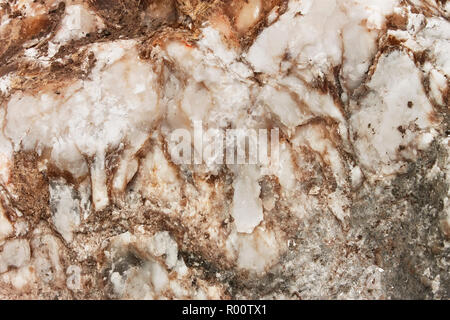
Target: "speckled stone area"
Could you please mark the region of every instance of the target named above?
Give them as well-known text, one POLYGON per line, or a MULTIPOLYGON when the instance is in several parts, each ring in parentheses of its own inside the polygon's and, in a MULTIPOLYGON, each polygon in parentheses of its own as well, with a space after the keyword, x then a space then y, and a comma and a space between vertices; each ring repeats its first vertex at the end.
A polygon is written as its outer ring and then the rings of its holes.
MULTIPOLYGON (((0 291, 0 299, 450 299, 450 109, 450 1, 441 0, 0 0, 0 291), (277 130, 278 162, 229 164, 207 156, 201 162, 177 163, 170 150, 171 134, 180 130, 196 136, 199 122, 203 130, 214 129, 217 135, 234 129, 277 130)), ((193 144, 193 157, 205 152, 193 144)))

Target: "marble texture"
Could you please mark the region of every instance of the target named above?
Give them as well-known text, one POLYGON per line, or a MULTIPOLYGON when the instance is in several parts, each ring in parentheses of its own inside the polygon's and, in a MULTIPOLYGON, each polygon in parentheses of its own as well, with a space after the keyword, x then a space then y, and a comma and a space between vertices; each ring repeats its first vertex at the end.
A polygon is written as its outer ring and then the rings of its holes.
POLYGON ((449 149, 450 2, 443 0, 146 0, 142 1, 106 0, 0 0, 0 245, 0 299, 448 299, 450 295, 450 261, 449 149), (202 164, 176 164, 168 149, 170 133, 180 128, 195 134, 194 124, 200 120, 203 126, 224 132, 231 128, 260 129, 279 128, 279 164, 218 164, 208 157, 202 164))

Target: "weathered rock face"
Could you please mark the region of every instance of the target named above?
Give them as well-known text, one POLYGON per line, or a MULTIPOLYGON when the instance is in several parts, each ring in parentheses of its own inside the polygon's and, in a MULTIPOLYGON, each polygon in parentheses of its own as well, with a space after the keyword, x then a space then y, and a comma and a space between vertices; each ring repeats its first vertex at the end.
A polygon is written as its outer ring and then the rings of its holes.
POLYGON ((154 0, 30 1, 0 1, 0 295, 2 299, 39 298, 80 299, 130 298, 135 299, 181 298, 194 299, 264 298, 273 299, 333 299, 450 298, 449 109, 450 43, 450 1, 345 0, 238 0, 216 1, 184 0, 154 0), (277 161, 252 161, 251 134, 244 149, 244 162, 216 161, 228 154, 228 139, 212 154, 197 143, 199 128, 220 137, 233 129, 278 131, 267 140, 271 156, 277 152, 277 161), (174 132, 185 132, 193 138, 187 162, 179 163, 170 149, 174 132))

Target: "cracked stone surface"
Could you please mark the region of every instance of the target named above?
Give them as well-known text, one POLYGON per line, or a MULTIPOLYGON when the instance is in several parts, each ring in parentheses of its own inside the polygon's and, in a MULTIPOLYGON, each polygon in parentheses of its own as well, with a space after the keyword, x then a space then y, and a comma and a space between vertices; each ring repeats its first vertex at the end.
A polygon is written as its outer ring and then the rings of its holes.
POLYGON ((450 299, 450 138, 449 96, 450 56, 450 2, 444 0, 91 0, 0 0, 0 269, 0 299, 450 299), (209 162, 177 165, 168 150, 169 134, 178 128, 193 132, 196 120, 206 128, 279 129, 280 165, 228 165, 209 162))

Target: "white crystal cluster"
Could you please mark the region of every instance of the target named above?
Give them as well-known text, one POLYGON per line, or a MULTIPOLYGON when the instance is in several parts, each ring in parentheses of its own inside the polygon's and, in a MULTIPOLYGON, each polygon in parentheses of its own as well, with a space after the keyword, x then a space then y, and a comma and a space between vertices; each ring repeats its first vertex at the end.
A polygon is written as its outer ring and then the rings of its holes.
MULTIPOLYGON (((12 177, 16 153, 37 154, 39 171, 44 174, 53 167, 66 174, 62 178, 49 178, 50 227, 32 229, 18 212, 16 222, 7 218, 7 200, 0 207, 0 289, 0 295, 23 290, 37 281, 68 283, 74 292, 80 289, 86 271, 58 256, 60 248, 66 246, 80 262, 90 256, 102 256, 109 266, 105 274, 114 297, 147 299, 164 298, 223 298, 226 292, 222 283, 199 280, 195 288, 188 284, 196 277, 195 267, 188 267, 179 252, 182 239, 163 229, 153 234, 140 225, 106 238, 97 238, 83 227, 104 214, 131 220, 143 206, 150 212, 160 212, 188 231, 183 237, 203 238, 198 245, 238 271, 263 276, 278 265, 294 247, 301 253, 287 264, 301 265, 303 274, 296 274, 293 281, 315 297, 327 297, 318 288, 327 285, 327 276, 358 263, 361 286, 381 296, 380 281, 383 270, 361 255, 352 254, 344 263, 337 258, 324 266, 302 259, 302 246, 293 240, 287 224, 299 225, 313 232, 314 219, 323 219, 317 238, 331 246, 343 239, 349 227, 353 192, 366 183, 388 180, 407 170, 408 163, 416 161, 438 136, 441 129, 437 107, 446 108, 450 70, 450 28, 448 8, 426 15, 396 0, 289 0, 285 12, 275 7, 264 19, 264 26, 246 50, 230 34, 245 34, 262 19, 263 1, 249 0, 240 10, 233 27, 216 14, 204 22, 195 41, 166 37, 152 47, 150 58, 145 61, 139 54, 140 39, 120 39, 84 44, 78 50, 95 57, 95 65, 90 70, 86 61, 79 67, 89 72, 86 78, 68 80, 57 85, 43 85, 37 90, 14 90, 22 75, 13 72, 0 77, 0 91, 4 97, 0 111, 0 178, 3 198, 16 197, 12 177), (194 134, 194 121, 202 121, 204 127, 225 130, 231 128, 281 128, 279 167, 271 165, 211 165, 175 166, 166 149, 172 130, 185 129, 194 134), (407 20, 405 28, 392 30, 386 27, 391 16, 407 20), (428 56, 424 63, 417 62, 417 54, 425 51, 428 56), (229 171, 229 180, 208 181, 229 171), (269 190, 264 183, 269 177, 276 187, 269 190), (392 39, 399 43, 396 47, 389 44, 392 39), (121 206, 128 209, 114 211, 121 206)), ((68 6, 45 55, 27 48, 22 59, 45 68, 55 61, 64 62, 63 58, 54 58, 60 48, 106 28, 106 22, 84 3, 75 1, 68 6)), ((31 16, 35 5, 25 2, 21 8, 31 16)), ((340 298, 364 296, 362 292, 351 291, 340 298)), ((9 23, 3 16, 0 21, 0 35, 9 23)), ((319 246, 305 248, 312 256, 319 246)), ((450 226, 450 214, 444 223, 450 226)))

